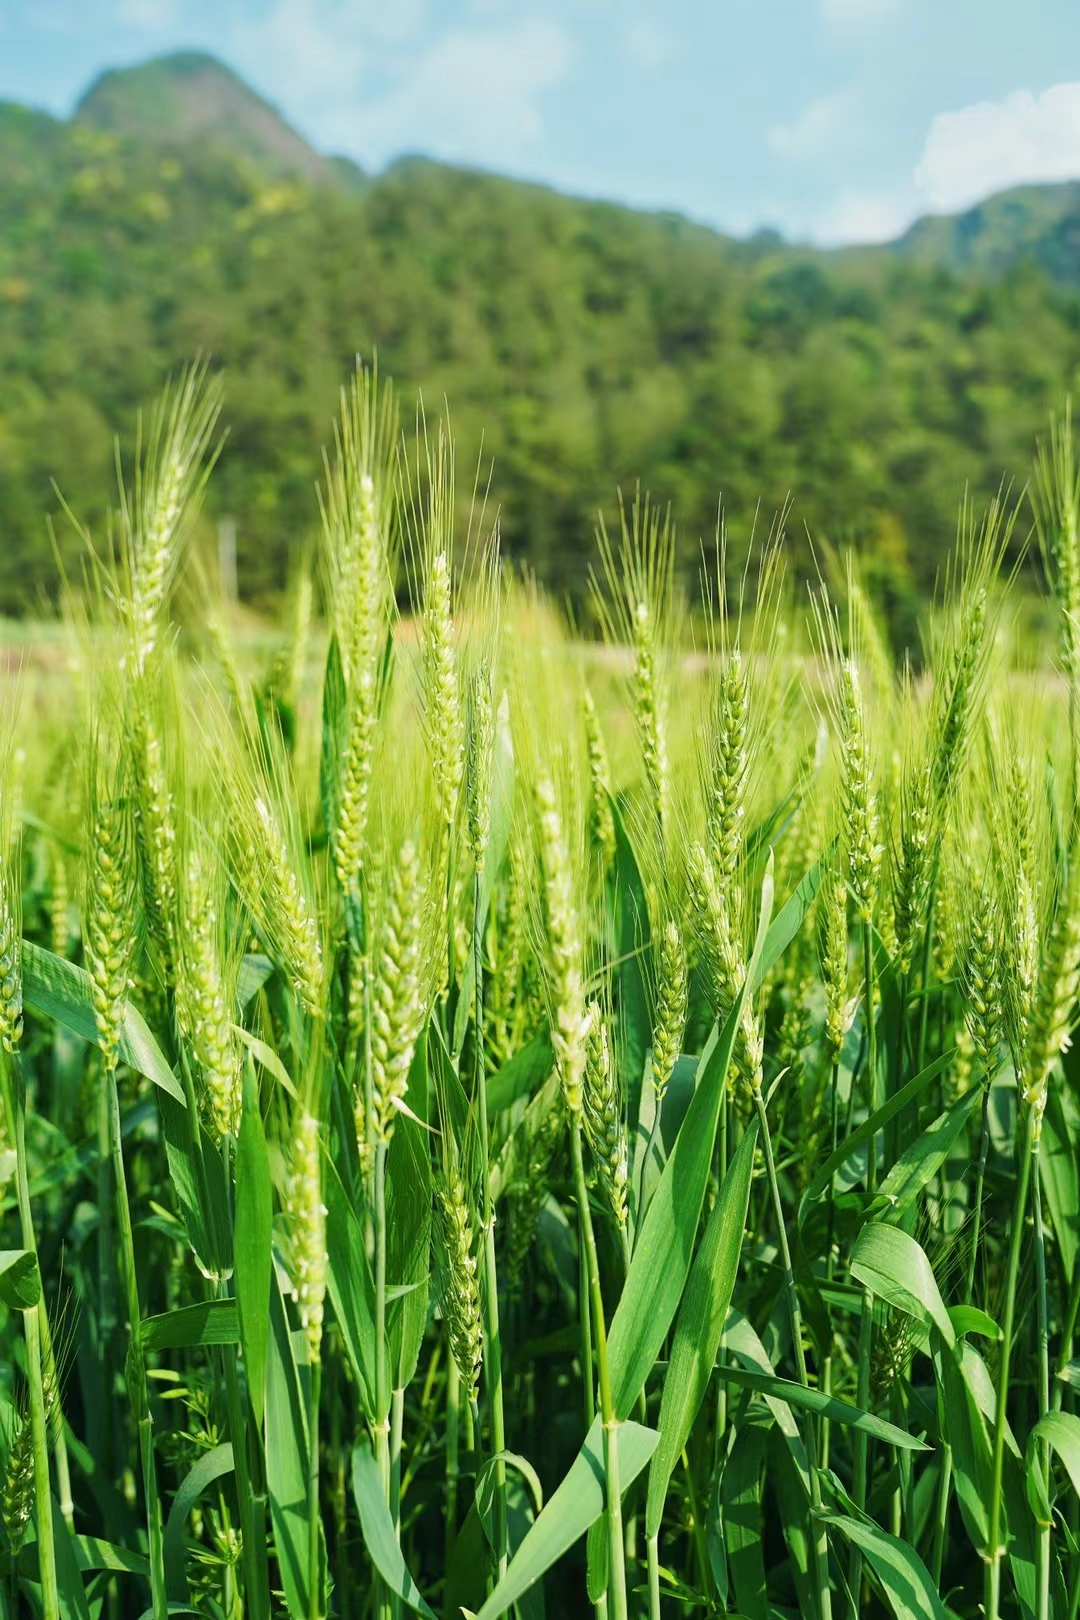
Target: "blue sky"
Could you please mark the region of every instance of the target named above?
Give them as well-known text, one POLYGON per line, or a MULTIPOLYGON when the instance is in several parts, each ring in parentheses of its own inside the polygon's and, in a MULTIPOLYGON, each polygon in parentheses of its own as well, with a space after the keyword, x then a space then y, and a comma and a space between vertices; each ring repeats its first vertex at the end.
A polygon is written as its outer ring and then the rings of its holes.
POLYGON ((100 70, 184 46, 212 50, 270 99, 320 149, 347 152, 372 169, 409 150, 549 182, 562 189, 678 211, 740 235, 762 225, 823 243, 883 239, 925 211, 951 211, 1017 181, 1080 177, 1080 4, 1073 0, 579 0, 0 0, 0 94, 65 115, 100 70))

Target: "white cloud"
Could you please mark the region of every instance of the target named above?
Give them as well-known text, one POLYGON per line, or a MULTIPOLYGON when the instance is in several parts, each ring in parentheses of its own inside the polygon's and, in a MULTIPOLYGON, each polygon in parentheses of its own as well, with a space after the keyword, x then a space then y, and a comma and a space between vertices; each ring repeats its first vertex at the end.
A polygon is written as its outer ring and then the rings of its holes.
POLYGON ((366 29, 357 26, 356 8, 334 1, 313 8, 302 0, 275 0, 274 5, 257 17, 249 16, 237 21, 230 32, 231 57, 280 100, 287 86, 289 107, 302 115, 352 92, 367 61, 366 29))
POLYGON ((554 21, 529 17, 498 28, 453 30, 438 38, 409 65, 390 93, 378 101, 341 110, 342 119, 350 128, 339 131, 372 162, 379 162, 402 150, 422 150, 452 161, 506 164, 526 155, 539 141, 544 131, 543 94, 562 80, 573 58, 569 34, 554 21))
POLYGON ((851 98, 845 94, 838 94, 813 100, 792 122, 775 124, 767 132, 767 144, 772 151, 785 158, 812 159, 824 156, 835 150, 849 124, 851 109, 851 98))
POLYGON ((835 28, 848 29, 872 26, 884 21, 896 13, 899 7, 899 0, 819 0, 821 14, 826 23, 835 28))
POLYGON ((1019 183, 1069 179, 1080 176, 1080 81, 1054 85, 1038 94, 1019 89, 998 102, 981 102, 955 112, 941 114, 933 119, 915 175, 916 186, 933 208, 948 211, 971 205, 991 193, 1019 183))
POLYGON ((228 33, 229 59, 242 63, 264 93, 283 107, 323 150, 344 151, 375 167, 404 151, 423 152, 445 159, 496 167, 519 159, 535 147, 543 132, 542 95, 562 78, 572 57, 571 38, 562 26, 541 16, 498 16, 488 10, 483 18, 438 32, 427 0, 277 0, 258 15, 236 20, 228 33))
POLYGON ((894 191, 877 191, 852 188, 842 190, 826 207, 816 220, 813 235, 814 241, 823 246, 837 246, 885 242, 895 239, 910 223, 917 209, 910 188, 905 187, 894 191))

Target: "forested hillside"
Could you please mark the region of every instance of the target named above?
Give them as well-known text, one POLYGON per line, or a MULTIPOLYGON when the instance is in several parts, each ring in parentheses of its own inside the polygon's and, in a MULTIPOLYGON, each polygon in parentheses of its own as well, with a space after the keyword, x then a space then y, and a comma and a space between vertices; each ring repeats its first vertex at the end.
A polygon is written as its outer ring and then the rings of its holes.
POLYGON ((377 353, 410 409, 418 387, 431 413, 447 398, 463 456, 492 455, 505 548, 557 587, 580 594, 594 509, 637 477, 677 507, 681 566, 691 572, 722 497, 736 535, 792 494, 795 528, 858 541, 896 603, 932 582, 964 486, 989 494, 1004 475, 1024 477, 1034 439, 1075 378, 1080 357, 1080 297, 1067 276, 1075 194, 1032 192, 993 218, 994 252, 970 251, 974 231, 932 221, 892 249, 829 254, 787 247, 768 234, 740 244, 674 217, 652 216, 411 158, 368 180, 353 165, 317 156, 230 73, 188 55, 105 78, 68 124, 12 105, 0 106, 0 612, 24 609, 54 576, 46 517, 69 560, 81 546, 50 482, 96 530, 113 495, 113 435, 129 443, 135 411, 178 362, 200 351, 227 369, 228 443, 207 512, 237 522, 241 589, 256 599, 276 590, 318 519, 314 489, 339 387, 357 353, 377 353))

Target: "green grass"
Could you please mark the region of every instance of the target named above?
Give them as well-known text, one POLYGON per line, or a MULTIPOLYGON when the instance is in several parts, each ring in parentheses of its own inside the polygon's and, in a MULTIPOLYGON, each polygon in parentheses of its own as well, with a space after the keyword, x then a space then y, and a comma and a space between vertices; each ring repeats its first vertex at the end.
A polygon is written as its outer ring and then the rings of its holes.
POLYGON ((595 592, 612 647, 585 650, 534 587, 505 577, 483 512, 460 531, 451 444, 440 428, 402 447, 389 394, 358 373, 326 468, 322 553, 279 633, 240 632, 185 559, 217 416, 213 386, 192 375, 158 405, 108 553, 58 629, 26 635, 22 680, 5 677, 0 776, 0 1039, 3 1109, 0 1280, 0 1604, 9 1615, 438 1616, 879 1614, 1072 1620, 1080 1600, 1080 1417, 1076 1416, 1080 1074, 1070 1040, 1080 989, 1078 494, 1067 426, 1037 471, 1035 508, 1060 642, 1017 636, 1006 558, 1016 513, 963 509, 956 552, 925 628, 925 670, 894 669, 854 559, 803 603, 787 584, 779 533, 734 580, 718 547, 702 604, 680 599, 663 515, 641 501, 598 549, 595 592))

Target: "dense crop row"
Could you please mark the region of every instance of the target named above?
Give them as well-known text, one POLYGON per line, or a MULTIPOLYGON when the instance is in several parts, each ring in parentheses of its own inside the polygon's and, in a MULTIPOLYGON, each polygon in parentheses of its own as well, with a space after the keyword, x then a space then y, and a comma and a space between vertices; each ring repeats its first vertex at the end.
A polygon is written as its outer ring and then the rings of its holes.
POLYGON ((204 373, 186 375, 153 414, 109 543, 98 542, 68 609, 75 687, 47 711, 11 698, 0 775, 0 1027, 3 1121, 2 1601, 10 1615, 399 1616, 736 1614, 1075 1617, 1080 1599, 1080 1363, 1072 1359, 1080 1288, 1080 1072, 1068 1047, 1080 984, 1080 496, 1067 424, 1036 467, 1034 510, 1062 634, 1039 667, 1012 648, 1002 560, 1018 514, 965 507, 918 673, 893 669, 853 562, 800 604, 786 588, 779 526, 739 580, 726 578, 723 536, 705 552, 701 603, 676 598, 669 522, 642 498, 597 545, 596 597, 611 649, 586 651, 529 583, 504 578, 481 499, 461 502, 442 429, 400 448, 389 393, 362 370, 347 391, 321 494, 324 540, 312 588, 299 589, 292 631, 268 672, 251 673, 185 544, 214 445, 219 402, 204 373))

